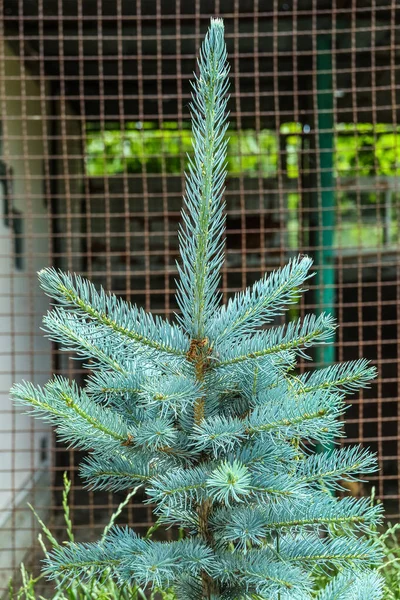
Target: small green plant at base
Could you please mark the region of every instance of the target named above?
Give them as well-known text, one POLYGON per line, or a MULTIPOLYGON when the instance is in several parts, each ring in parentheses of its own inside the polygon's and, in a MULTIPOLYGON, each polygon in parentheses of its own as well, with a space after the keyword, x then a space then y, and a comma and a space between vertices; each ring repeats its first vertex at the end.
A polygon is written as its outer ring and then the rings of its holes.
POLYGON ((308 359, 309 348, 332 341, 337 327, 332 316, 322 313, 278 324, 287 307, 298 301, 311 274, 312 259, 302 254, 223 304, 219 286, 224 257, 225 207, 223 200, 226 165, 229 71, 222 19, 214 19, 200 50, 191 103, 193 152, 189 162, 179 238, 181 261, 178 265, 177 302, 179 309, 175 322, 156 317, 95 287, 82 277, 50 268, 39 272, 41 286, 56 304, 43 321, 52 340, 87 361, 88 377, 82 387, 58 375, 43 387, 22 382, 13 387, 13 398, 55 425, 60 439, 89 453, 80 472, 93 489, 123 490, 142 485, 160 523, 184 529, 184 538, 167 543, 141 537, 130 529, 113 526, 99 542, 91 544, 70 543, 52 550, 46 559, 46 574, 63 586, 65 581, 103 580, 105 572, 122 586, 139 586, 146 590, 173 588, 178 600, 312 600, 315 589, 312 575, 317 563, 327 573, 340 572, 319 595, 317 600, 364 600, 363 593, 368 589, 368 600, 381 600, 383 580, 373 567, 380 564, 383 548, 368 535, 382 520, 381 505, 371 505, 368 499, 338 498, 331 493, 343 481, 354 481, 377 470, 376 456, 360 446, 332 447, 332 441, 344 437, 342 416, 346 410, 345 395, 368 385, 376 371, 363 359, 297 374, 298 359, 308 359))
POLYGON ((377 532, 374 537, 376 541, 381 547, 384 557, 383 564, 378 567, 378 572, 383 576, 385 584, 383 600, 400 600, 400 522, 393 525, 389 523, 387 528, 380 534, 377 532))
MULTIPOLYGON (((400 523, 394 524, 388 523, 381 527, 372 527, 368 534, 369 539, 380 547, 383 557, 382 564, 378 566, 376 570, 381 576, 382 594, 382 600, 400 600, 400 523)), ((333 575, 322 572, 317 569, 314 575, 317 590, 324 590, 328 585, 333 575)), ((375 493, 375 488, 372 488, 370 502, 372 507, 377 504, 375 493)), ((369 597, 366 589, 361 591, 366 595, 360 597, 361 600, 368 600, 369 597)), ((337 596, 338 600, 342 600, 342 596, 337 596)))
MULTIPOLYGON (((176 596, 171 590, 154 589, 149 596, 140 586, 119 585, 111 576, 109 572, 105 571, 100 578, 90 577, 90 567, 86 577, 81 580, 69 582, 65 581, 61 582, 56 580, 57 588, 51 592, 49 600, 175 600, 176 596)), ((20 567, 21 586, 14 590, 14 583, 11 579, 9 586, 9 600, 46 600, 42 595, 38 594, 37 590, 44 577, 43 573, 35 578, 22 563, 20 567)), ((62 502, 66 536, 70 542, 76 541, 70 517, 69 492, 72 484, 64 472, 64 485, 62 502)), ((137 491, 137 487, 130 491, 111 516, 103 531, 102 540, 112 528, 123 511, 137 491)), ((50 544, 52 551, 63 546, 56 538, 31 505, 29 505, 39 524, 45 537, 50 544)), ((42 534, 38 534, 38 541, 46 558, 50 555, 42 534)), ((148 529, 145 538, 150 539, 158 527, 158 523, 148 529)), ((50 592, 51 584, 46 584, 50 592)))

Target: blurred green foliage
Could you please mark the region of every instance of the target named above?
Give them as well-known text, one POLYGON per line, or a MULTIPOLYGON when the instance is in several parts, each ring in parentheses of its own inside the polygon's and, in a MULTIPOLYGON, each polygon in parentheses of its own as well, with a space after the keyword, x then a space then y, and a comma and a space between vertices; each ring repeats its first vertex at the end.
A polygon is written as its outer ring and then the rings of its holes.
MULTIPOLYGON (((176 122, 166 122, 161 129, 155 128, 152 123, 128 124, 124 131, 113 129, 102 131, 88 129, 87 135, 86 156, 87 173, 91 176, 121 173, 125 171, 129 173, 158 173, 181 174, 185 168, 187 160, 186 156, 191 153, 191 132, 188 128, 178 129, 176 122)), ((228 171, 233 174, 257 175, 261 172, 263 177, 275 177, 278 165, 278 139, 270 130, 263 130, 257 134, 252 130, 245 130, 238 132, 230 132, 230 141, 228 159, 228 171)))
MULTIPOLYGON (((116 175, 120 173, 153 174, 163 173, 181 175, 187 165, 187 154, 192 154, 191 131, 185 123, 182 127, 176 122, 163 122, 162 128, 151 122, 127 123, 124 131, 119 130, 118 124, 109 124, 108 129, 100 131, 97 123, 90 124, 86 133, 86 168, 88 176, 116 175)), ((251 129, 229 131, 228 162, 228 171, 231 176, 261 177, 268 179, 277 178, 280 170, 286 179, 286 194, 288 243, 290 248, 298 248, 302 227, 299 221, 299 208, 303 201, 296 182, 299 176, 302 152, 302 136, 309 136, 299 122, 282 123, 279 134, 266 129, 257 132, 251 129)), ((353 177, 400 176, 400 130, 385 124, 360 123, 356 125, 340 123, 336 127, 334 132, 334 168, 336 177, 353 177)), ((372 191, 356 191, 338 189, 336 195, 336 221, 334 246, 345 248, 378 246, 396 241, 399 235, 399 219, 396 213, 397 197, 393 195, 389 217, 383 194, 372 191)), ((310 171, 315 170, 316 160, 311 151, 307 160, 310 171)))
MULTIPOLYGON (((151 122, 127 123, 124 131, 112 126, 101 132, 95 124, 88 128, 86 143, 86 166, 88 175, 92 176, 125 172, 132 173, 162 173, 181 174, 187 161, 186 155, 191 153, 191 130, 185 127, 180 128, 176 122, 165 122, 161 129, 151 122)), ((361 123, 356 125, 352 124, 338 124, 334 133, 335 172, 340 176, 365 176, 382 175, 391 176, 400 174, 400 129, 394 132, 392 127, 382 124, 361 123)), ((284 139, 283 147, 286 157, 286 176, 290 179, 296 179, 299 174, 302 129, 300 123, 286 123, 281 126, 279 137, 275 132, 265 129, 258 132, 251 129, 229 132, 228 170, 230 174, 254 176, 272 178, 277 176, 279 165, 280 136, 284 139)))

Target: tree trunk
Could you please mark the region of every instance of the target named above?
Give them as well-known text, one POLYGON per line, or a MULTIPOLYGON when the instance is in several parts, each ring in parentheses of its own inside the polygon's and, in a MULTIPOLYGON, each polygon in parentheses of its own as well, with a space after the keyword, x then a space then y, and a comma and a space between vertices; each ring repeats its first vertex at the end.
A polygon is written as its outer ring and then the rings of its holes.
MULTIPOLYGON (((209 364, 208 343, 208 338, 199 340, 194 338, 191 342, 188 354, 188 359, 194 363, 197 382, 204 382, 204 376, 209 364)), ((213 548, 213 538, 208 526, 209 515, 211 511, 212 504, 210 500, 206 500, 198 505, 197 511, 199 516, 199 534, 209 547, 213 548)), ((203 600, 210 600, 213 596, 217 596, 219 592, 218 584, 203 570, 201 574, 203 595, 203 600)), ((205 416, 205 396, 201 396, 196 401, 194 409, 194 420, 197 425, 201 424, 205 416)))
MULTIPOLYGON (((199 532, 201 536, 208 545, 212 548, 213 542, 212 535, 208 526, 208 520, 212 505, 210 500, 206 500, 198 506, 199 524, 199 532)), ((204 571, 202 571, 202 576, 203 599, 208 600, 217 595, 219 591, 217 583, 204 571)))

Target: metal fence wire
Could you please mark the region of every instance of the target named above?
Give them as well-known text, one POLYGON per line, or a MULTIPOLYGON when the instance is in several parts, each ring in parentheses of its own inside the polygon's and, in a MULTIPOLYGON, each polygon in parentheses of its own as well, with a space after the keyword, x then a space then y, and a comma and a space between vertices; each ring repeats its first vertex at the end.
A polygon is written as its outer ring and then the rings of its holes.
MULTIPOLYGON (((168 316, 173 315, 177 250, 177 227, 184 183, 183 172, 190 150, 189 95, 196 54, 212 14, 224 17, 231 70, 231 120, 227 191, 227 257, 222 280, 225 299, 301 251, 314 257, 317 273, 302 304, 289 314, 326 310, 336 315, 340 325, 334 346, 321 349, 313 358, 321 364, 363 357, 370 358, 380 374, 372 387, 355 397, 347 414, 347 441, 365 443, 378 453, 380 470, 367 484, 353 485, 352 494, 369 493, 371 484, 384 502, 390 520, 400 517, 400 425, 398 403, 400 372, 400 265, 399 261, 400 133, 400 8, 396 0, 191 0, 1 0, 0 41, 0 412, 0 585, 3 589, 29 547, 34 547, 38 528, 26 504, 30 500, 42 517, 59 525, 61 474, 67 469, 72 479, 72 517, 80 539, 95 538, 121 496, 84 491, 76 469, 80 456, 56 443, 49 428, 14 409, 8 391, 12 383, 24 378, 42 384, 55 372, 82 379, 81 363, 69 360, 43 337, 39 323, 49 305, 36 284, 36 271, 49 264, 75 271, 149 310, 168 316)), ((152 514, 137 503, 125 510, 122 519, 141 530, 150 523, 152 514)))

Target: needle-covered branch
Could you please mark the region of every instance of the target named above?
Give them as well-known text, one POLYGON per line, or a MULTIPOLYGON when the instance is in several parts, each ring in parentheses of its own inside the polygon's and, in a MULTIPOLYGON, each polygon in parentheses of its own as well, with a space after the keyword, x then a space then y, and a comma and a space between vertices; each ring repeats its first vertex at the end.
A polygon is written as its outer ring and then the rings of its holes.
POLYGON ((151 355, 154 351, 159 355, 164 353, 172 358, 184 357, 188 349, 188 339, 179 328, 132 305, 111 294, 106 294, 102 288, 99 293, 90 282, 79 276, 61 272, 51 268, 42 270, 39 274, 39 278, 42 289, 64 309, 71 309, 78 315, 91 322, 103 327, 105 331, 113 334, 113 338, 116 342, 119 338, 127 344, 132 344, 137 352, 143 352, 151 355))
POLYGON ((218 310, 213 320, 213 333, 217 343, 236 341, 241 336, 257 330, 264 324, 272 321, 278 315, 282 314, 286 306, 297 302, 303 291, 302 287, 305 281, 311 276, 309 270, 312 264, 311 258, 304 256, 294 257, 285 267, 273 272, 261 280, 256 282, 253 286, 237 294, 218 310))
POLYGON ((177 299, 181 314, 178 318, 184 329, 192 339, 202 340, 211 333, 209 326, 220 301, 220 296, 217 292, 220 278, 219 273, 223 263, 223 235, 225 227, 224 207, 222 199, 226 169, 226 145, 225 135, 227 128, 227 93, 229 85, 227 55, 224 39, 224 30, 222 20, 216 19, 209 30, 203 43, 198 62, 199 74, 195 76, 191 103, 193 143, 194 157, 189 159, 189 171, 186 177, 186 192, 184 197, 183 224, 179 233, 181 261, 178 265, 179 277, 177 299))
POLYGON ((216 366, 222 367, 250 360, 256 360, 269 355, 292 351, 303 357, 308 358, 304 350, 315 345, 324 343, 333 336, 336 328, 334 320, 330 315, 323 314, 319 316, 307 315, 304 319, 290 322, 286 325, 250 335, 244 337, 235 344, 225 343, 216 347, 220 359, 216 366))

